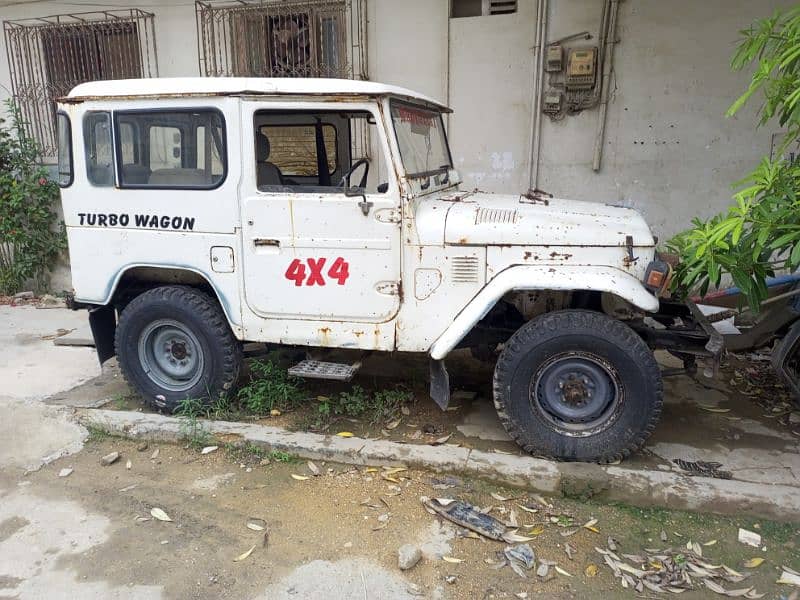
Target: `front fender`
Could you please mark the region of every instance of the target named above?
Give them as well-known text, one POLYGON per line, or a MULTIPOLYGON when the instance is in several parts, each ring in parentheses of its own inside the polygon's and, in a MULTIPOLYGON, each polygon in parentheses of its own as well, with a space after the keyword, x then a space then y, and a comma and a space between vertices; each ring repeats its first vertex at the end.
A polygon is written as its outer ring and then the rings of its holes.
POLYGON ((491 309, 509 291, 544 290, 567 291, 592 291, 609 292, 625 300, 640 309, 649 312, 656 312, 659 307, 659 300, 646 290, 643 285, 636 277, 619 269, 605 266, 558 265, 554 266, 543 265, 528 266, 513 266, 501 272, 486 285, 455 318, 453 322, 433 344, 430 349, 430 356, 435 360, 442 360, 461 340, 491 309))

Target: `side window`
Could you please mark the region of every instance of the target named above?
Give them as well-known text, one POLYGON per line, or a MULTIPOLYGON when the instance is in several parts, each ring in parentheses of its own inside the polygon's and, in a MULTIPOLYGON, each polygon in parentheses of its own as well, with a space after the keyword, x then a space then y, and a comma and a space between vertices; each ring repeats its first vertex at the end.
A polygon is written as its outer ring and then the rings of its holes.
POLYGON ((114 184, 113 165, 113 159, 110 116, 109 112, 91 112, 84 115, 83 126, 84 148, 88 181, 97 186, 110 186, 114 184))
POLYGON ((121 187, 143 187, 189 189, 211 189, 220 185, 226 176, 226 154, 224 121, 221 113, 215 110, 131 111, 115 113, 117 137, 117 151, 121 187))
MULTIPOLYGON (((309 125, 263 125, 258 132, 269 140, 270 150, 268 161, 276 165, 284 176, 317 177, 319 172, 317 150, 317 130, 315 126, 309 125)), ((328 124, 322 124, 320 128, 326 152, 328 175, 333 175, 337 167, 337 139, 335 126, 328 124)))
POLYGON ((61 187, 67 187, 72 184, 73 176, 73 164, 72 151, 71 128, 69 119, 67 115, 63 113, 57 113, 57 120, 58 146, 58 185, 61 187))

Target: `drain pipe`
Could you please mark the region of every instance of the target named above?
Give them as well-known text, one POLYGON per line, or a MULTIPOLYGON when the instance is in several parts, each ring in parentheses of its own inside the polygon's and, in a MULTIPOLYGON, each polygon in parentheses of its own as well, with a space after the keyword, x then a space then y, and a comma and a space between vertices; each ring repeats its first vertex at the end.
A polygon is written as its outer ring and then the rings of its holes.
POLYGON ((541 110, 542 100, 544 64, 544 51, 546 44, 547 25, 549 5, 549 0, 538 0, 537 11, 537 25, 535 43, 536 53, 535 57, 532 107, 532 119, 531 140, 529 156, 529 189, 538 189, 540 154, 542 114, 541 110))
POLYGON ((594 146, 593 162, 592 167, 594 172, 600 172, 605 136, 607 113, 610 91, 611 75, 613 71, 614 52, 617 41, 617 26, 619 6, 619 0, 611 0, 610 10, 603 69, 601 100, 594 146))

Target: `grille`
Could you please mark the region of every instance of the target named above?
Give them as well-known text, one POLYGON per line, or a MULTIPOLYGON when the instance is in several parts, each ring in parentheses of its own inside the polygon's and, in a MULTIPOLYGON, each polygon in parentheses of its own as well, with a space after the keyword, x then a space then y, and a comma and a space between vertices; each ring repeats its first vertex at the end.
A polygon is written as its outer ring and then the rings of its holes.
POLYGON ((478 282, 479 276, 478 271, 479 261, 477 256, 461 256, 451 258, 452 266, 452 281, 468 283, 478 282))
POLYGON ((517 221, 518 214, 516 210, 506 209, 501 209, 479 208, 476 213, 475 224, 494 223, 501 223, 512 224, 517 221))
POLYGON ((39 142, 44 157, 56 156, 57 148, 55 121, 55 99, 66 95, 74 86, 87 81, 158 76, 158 69, 155 45, 153 14, 136 9, 67 14, 4 22, 4 33, 14 98, 21 112, 29 134, 39 142))

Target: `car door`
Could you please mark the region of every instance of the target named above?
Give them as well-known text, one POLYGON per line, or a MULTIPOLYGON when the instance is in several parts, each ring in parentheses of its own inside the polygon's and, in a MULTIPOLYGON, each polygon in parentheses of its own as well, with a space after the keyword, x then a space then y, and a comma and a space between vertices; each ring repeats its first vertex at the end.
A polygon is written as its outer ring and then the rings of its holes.
MULTIPOLYGON (((308 172, 294 164, 309 148, 275 148, 277 137, 274 129, 268 130, 273 138, 267 149, 277 166, 264 156, 257 156, 255 127, 265 119, 287 123, 308 123, 311 114, 315 123, 337 120, 324 116, 337 107, 330 104, 304 103, 302 112, 293 104, 246 100, 242 102, 243 176, 241 187, 244 286, 247 305, 259 316, 270 319, 381 323, 391 320, 399 310, 400 254, 400 195, 393 168, 383 168, 386 186, 384 193, 368 189, 362 198, 345 195, 343 188, 308 185, 308 172), (277 167, 285 185, 258 186, 256 171, 260 169, 273 173, 277 167)), ((390 165, 386 133, 375 105, 368 103, 346 103, 341 110, 371 114, 373 139, 369 146, 384 165, 390 165)), ((354 161, 352 130, 338 132, 334 145, 325 140, 328 155, 337 148, 331 186, 354 161)), ((311 163, 319 166, 321 162, 317 155, 311 163)))

